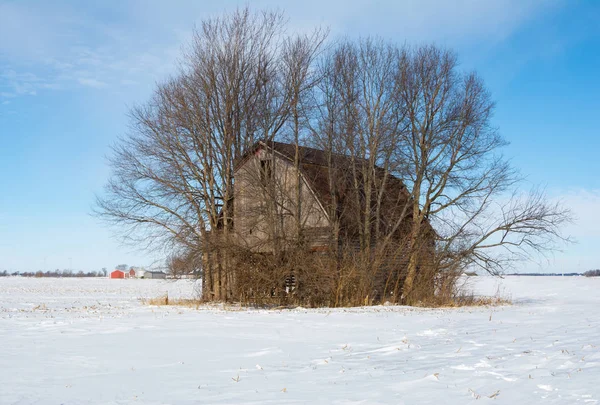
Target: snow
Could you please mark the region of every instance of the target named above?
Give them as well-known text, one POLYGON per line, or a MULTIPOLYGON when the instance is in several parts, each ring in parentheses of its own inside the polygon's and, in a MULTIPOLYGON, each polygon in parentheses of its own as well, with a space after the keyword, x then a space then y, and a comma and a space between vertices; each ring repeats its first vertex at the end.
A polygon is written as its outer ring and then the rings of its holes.
POLYGON ((5 277, 0 279, 0 404, 231 404, 235 403, 258 404, 464 404, 473 402, 507 404, 597 404, 600 400, 600 294, 600 280, 580 277, 508 277, 502 280, 485 277, 474 278, 474 288, 480 293, 510 296, 513 306, 448 309, 422 309, 392 306, 343 309, 258 310, 217 306, 194 308, 143 305, 140 298, 158 297, 193 298, 199 287, 191 280, 40 279, 5 277))

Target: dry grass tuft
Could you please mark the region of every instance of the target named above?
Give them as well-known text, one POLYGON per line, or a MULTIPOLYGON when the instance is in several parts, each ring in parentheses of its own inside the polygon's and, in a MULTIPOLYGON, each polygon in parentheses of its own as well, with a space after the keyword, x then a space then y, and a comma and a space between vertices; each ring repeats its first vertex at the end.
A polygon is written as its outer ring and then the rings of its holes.
POLYGON ((422 307, 448 308, 469 307, 491 307, 508 305, 512 305, 512 301, 509 296, 504 296, 498 293, 492 296, 478 296, 471 293, 464 292, 460 292, 451 296, 446 296, 436 297, 432 300, 421 301, 413 304, 413 306, 422 307))
POLYGON ((197 308, 201 305, 201 301, 196 299, 179 299, 169 298, 168 295, 163 296, 151 298, 145 298, 141 300, 144 305, 163 306, 179 306, 193 308, 197 308))
POLYGON ((457 277, 457 274, 451 275, 447 278, 443 279, 436 291, 434 295, 428 294, 423 295, 422 299, 412 303, 413 306, 424 307, 447 308, 470 307, 491 307, 507 305, 512 305, 511 297, 503 291, 499 287, 493 295, 476 295, 473 291, 469 278, 457 277))
POLYGON ((508 297, 496 296, 480 296, 469 295, 465 296, 460 296, 440 306, 443 307, 464 307, 471 306, 475 307, 482 306, 496 306, 511 305, 512 301, 508 297))

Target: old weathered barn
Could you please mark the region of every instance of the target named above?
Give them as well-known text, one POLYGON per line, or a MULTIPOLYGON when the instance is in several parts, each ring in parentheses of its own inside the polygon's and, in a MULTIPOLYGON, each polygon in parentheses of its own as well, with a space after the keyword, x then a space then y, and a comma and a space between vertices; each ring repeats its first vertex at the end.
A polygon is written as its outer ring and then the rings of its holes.
MULTIPOLYGON (((375 180, 370 183, 378 190, 369 190, 356 170, 363 170, 367 162, 350 156, 329 153, 317 149, 276 142, 258 142, 236 163, 234 172, 235 182, 233 199, 229 203, 228 212, 222 212, 219 235, 224 232, 226 223, 228 236, 240 249, 263 254, 278 254, 301 244, 306 251, 323 252, 342 248, 348 251, 362 251, 382 246, 385 236, 390 258, 381 261, 381 268, 386 270, 393 269, 399 274, 407 263, 407 256, 401 253, 407 243, 407 236, 410 232, 413 206, 410 195, 402 180, 376 166, 371 174, 375 180), (365 212, 368 208, 374 211, 372 217, 367 216, 368 224, 365 228, 365 212)), ((425 226, 427 236, 426 249, 432 249, 434 244, 434 233, 428 222, 425 226)))

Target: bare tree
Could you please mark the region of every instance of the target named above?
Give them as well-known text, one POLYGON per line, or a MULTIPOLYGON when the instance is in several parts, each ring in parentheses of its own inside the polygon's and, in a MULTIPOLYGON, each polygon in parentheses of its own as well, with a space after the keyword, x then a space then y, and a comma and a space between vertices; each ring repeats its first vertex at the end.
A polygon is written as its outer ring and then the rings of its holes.
POLYGON ((202 257, 197 254, 199 252, 192 251, 188 251, 187 254, 171 255, 167 260, 166 266, 167 268, 168 274, 174 278, 185 278, 197 276, 201 275, 202 263, 202 257))
POLYGON ((131 111, 131 131, 114 147, 110 162, 113 169, 113 175, 103 196, 98 198, 96 213, 111 224, 118 225, 123 236, 130 242, 149 248, 164 248, 178 253, 194 251, 206 257, 204 286, 206 298, 227 299, 231 297, 230 283, 232 276, 226 251, 231 244, 229 230, 232 222, 233 176, 235 162, 249 146, 259 139, 272 139, 281 132, 290 115, 290 99, 303 91, 307 75, 305 66, 323 41, 323 34, 316 34, 311 37, 292 39, 284 35, 282 14, 274 12, 252 13, 245 7, 221 18, 208 19, 201 24, 183 58, 180 71, 177 76, 158 86, 151 101, 131 111), (293 52, 308 60, 290 60, 293 52), (288 85, 289 78, 296 78, 296 87, 288 85), (312 55, 300 55, 302 50, 312 55), (285 64, 283 54, 289 56, 285 64))
POLYGON ((496 275, 509 260, 552 249, 556 240, 564 240, 559 227, 570 220, 570 213, 557 204, 549 203, 542 193, 535 191, 526 196, 513 194, 521 179, 499 152, 506 143, 491 123, 494 104, 481 79, 475 73, 463 73, 458 70, 456 57, 452 52, 433 46, 402 48, 380 41, 364 40, 339 45, 326 62, 326 77, 317 91, 324 110, 319 118, 318 145, 356 157, 349 169, 357 200, 354 221, 358 230, 365 263, 372 262, 371 252, 386 252, 398 229, 407 228, 407 240, 396 244, 396 255, 407 258, 406 270, 395 276, 393 294, 409 304, 417 300, 411 296, 420 268, 427 284, 444 271, 461 271, 473 265, 496 275), (391 185, 395 177, 406 183, 407 197, 391 191, 389 186, 403 188, 402 184, 391 185), (428 234, 434 232, 431 225, 436 229, 436 259, 432 261, 428 234), (396 214, 389 219, 389 203, 396 214))
MULTIPOLYGON (((422 231, 422 225, 427 221, 433 223, 438 234, 439 264, 443 268, 462 268, 475 266, 495 275, 507 264, 502 249, 512 255, 528 255, 532 251, 543 252, 553 248, 556 240, 567 240, 560 235, 560 227, 571 219, 570 212, 557 204, 549 202, 542 193, 534 191, 524 197, 515 192, 521 179, 518 174, 501 155, 500 150, 506 143, 491 122, 494 103, 482 80, 474 73, 459 72, 455 53, 432 46, 425 46, 403 52, 409 61, 402 73, 399 95, 405 110, 406 130, 401 133, 401 141, 394 157, 401 164, 406 164, 403 179, 408 179, 413 203, 412 216, 413 230, 410 241, 410 247, 418 246, 422 231)), ((403 295, 410 296, 419 264, 419 249, 412 248, 403 295)))

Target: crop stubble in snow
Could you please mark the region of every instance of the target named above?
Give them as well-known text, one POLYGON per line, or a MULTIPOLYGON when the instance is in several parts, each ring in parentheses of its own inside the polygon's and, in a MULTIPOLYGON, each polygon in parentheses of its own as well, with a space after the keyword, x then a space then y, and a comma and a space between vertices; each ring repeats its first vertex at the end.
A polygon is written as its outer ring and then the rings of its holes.
POLYGON ((284 403, 361 404, 458 404, 486 402, 513 404, 595 404, 600 398, 600 315, 598 311, 600 280, 575 277, 508 277, 502 281, 481 276, 474 281, 476 290, 491 295, 499 288, 511 297, 515 305, 494 308, 424 309, 400 307, 379 307, 342 309, 248 310, 228 311, 218 307, 184 308, 143 306, 140 300, 169 293, 170 297, 186 299, 195 296, 198 286, 189 281, 82 279, 30 279, 9 277, 0 279, 0 403, 5 404, 106 404, 284 403))

